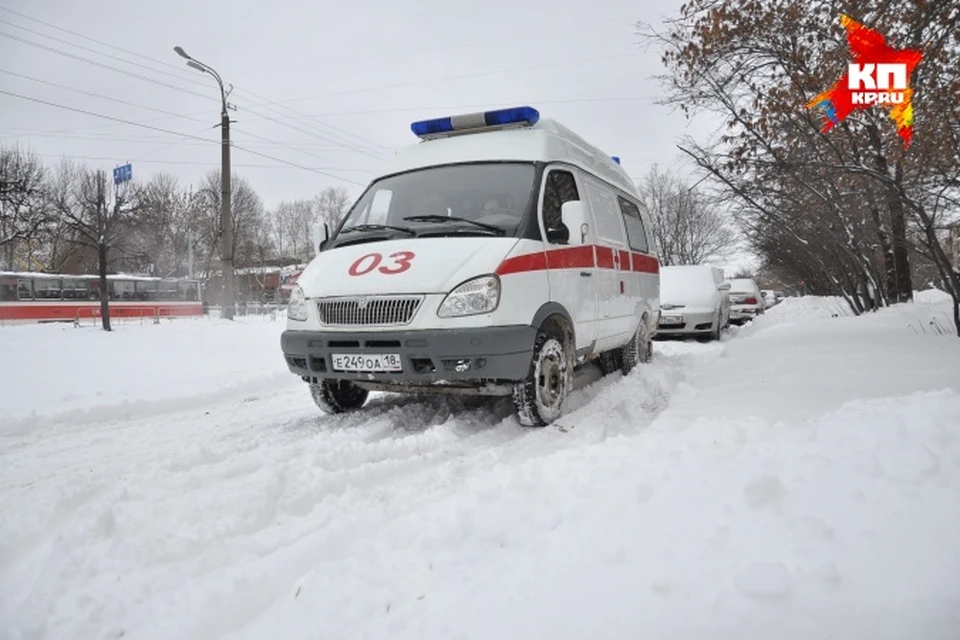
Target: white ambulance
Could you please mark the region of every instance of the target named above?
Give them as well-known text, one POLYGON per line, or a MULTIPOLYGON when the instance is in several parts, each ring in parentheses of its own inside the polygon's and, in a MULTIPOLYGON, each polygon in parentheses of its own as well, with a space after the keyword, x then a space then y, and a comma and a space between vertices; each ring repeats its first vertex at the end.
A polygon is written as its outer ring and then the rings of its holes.
POLYGON ((540 427, 556 421, 572 388, 574 368, 595 360, 608 372, 618 369, 625 373, 651 357, 651 337, 659 320, 659 262, 635 186, 619 163, 559 123, 542 118, 529 106, 415 122, 411 129, 422 141, 398 153, 391 166, 370 184, 332 235, 325 226, 316 239, 320 251, 302 273, 290 295, 287 329, 280 340, 288 368, 308 383, 315 402, 329 414, 360 409, 371 391, 512 396, 521 424, 540 427))

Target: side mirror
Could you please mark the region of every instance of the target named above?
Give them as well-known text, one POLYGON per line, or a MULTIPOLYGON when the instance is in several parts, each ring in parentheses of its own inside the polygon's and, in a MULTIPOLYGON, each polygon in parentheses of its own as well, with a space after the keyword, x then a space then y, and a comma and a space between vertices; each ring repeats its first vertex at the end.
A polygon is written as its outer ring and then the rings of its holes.
POLYGON ((731 288, 731 284, 728 282, 723 282, 717 285, 717 290, 720 291, 729 291, 731 288))
POLYGON ((318 223, 314 224, 312 229, 313 241, 313 246, 315 254, 318 254, 329 239, 329 227, 325 221, 322 225, 318 223))
POLYGON ((582 201, 566 201, 561 208, 561 218, 564 225, 568 231, 568 243, 576 245, 584 244, 589 232, 589 227, 586 221, 586 212, 582 201))

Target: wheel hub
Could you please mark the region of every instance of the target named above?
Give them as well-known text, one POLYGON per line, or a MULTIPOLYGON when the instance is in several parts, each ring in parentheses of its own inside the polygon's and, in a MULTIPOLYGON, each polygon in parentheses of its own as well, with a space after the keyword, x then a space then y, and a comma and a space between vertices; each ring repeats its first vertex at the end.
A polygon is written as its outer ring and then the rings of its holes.
POLYGON ((550 407, 556 404, 561 395, 561 391, 563 383, 561 369, 555 356, 551 355, 546 357, 541 361, 540 374, 538 382, 538 390, 541 401, 544 405, 550 407))

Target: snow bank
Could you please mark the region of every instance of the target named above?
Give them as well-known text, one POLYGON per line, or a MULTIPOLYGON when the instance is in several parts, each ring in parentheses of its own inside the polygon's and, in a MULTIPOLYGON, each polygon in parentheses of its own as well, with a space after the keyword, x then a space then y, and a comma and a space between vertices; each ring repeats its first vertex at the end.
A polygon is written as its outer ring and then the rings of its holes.
MULTIPOLYGON (((509 399, 489 402, 380 397, 359 414, 320 417, 300 385, 127 421, 88 425, 83 430, 37 430, 1 441, 0 619, 9 638, 571 638, 955 638, 960 624, 960 435, 960 339, 911 331, 909 324, 940 308, 906 304, 861 318, 822 316, 830 301, 805 300, 793 309, 779 306, 723 343, 657 342, 656 361, 624 378, 617 374, 588 383, 571 398, 570 412, 552 429, 522 429, 511 414, 509 399)), ((263 341, 251 350, 276 349, 274 336, 234 329, 233 338, 263 341)))
POLYGON ((296 382, 285 367, 278 341, 285 323, 265 317, 248 317, 233 322, 211 319, 178 319, 157 325, 118 322, 110 334, 90 326, 75 328, 71 325, 21 325, 0 328, 0 434, 17 433, 50 424, 141 417, 147 412, 160 413, 213 400, 225 393, 239 393, 296 382))
POLYGON ((915 292, 914 297, 915 302, 925 304, 940 304, 951 303, 952 299, 949 294, 939 289, 933 288, 915 292))

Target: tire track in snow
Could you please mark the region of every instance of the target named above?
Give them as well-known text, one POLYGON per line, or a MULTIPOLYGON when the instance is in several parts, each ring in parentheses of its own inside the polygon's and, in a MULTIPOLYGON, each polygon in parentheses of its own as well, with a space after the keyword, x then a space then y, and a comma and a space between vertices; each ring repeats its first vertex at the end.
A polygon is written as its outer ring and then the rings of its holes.
MULTIPOLYGON (((625 377, 616 374, 591 382, 571 395, 567 414, 554 427, 525 429, 514 419, 509 398, 483 402, 381 395, 360 413, 324 417, 313 405, 303 385, 242 399, 235 394, 206 410, 177 411, 132 422, 114 422, 30 437, 7 456, 5 503, 10 512, 30 517, 7 528, 0 550, 0 594, 14 595, 0 611, 18 611, 22 620, 40 620, 71 601, 79 579, 100 583, 96 593, 117 592, 116 602, 96 602, 98 617, 119 621, 136 608, 125 594, 148 602, 160 597, 163 608, 176 607, 177 576, 240 575, 260 558, 280 556, 282 563, 271 583, 299 575, 305 555, 321 561, 324 548, 352 540, 356 533, 416 509, 417 505, 457 493, 470 476, 587 446, 643 429, 664 409, 692 361, 710 351, 701 345, 664 345, 654 362, 625 377), (39 466, 51 471, 45 478, 27 477, 39 466), (54 543, 66 536, 70 544, 54 543)), ((271 604, 246 602, 236 616, 238 626, 271 604)))

